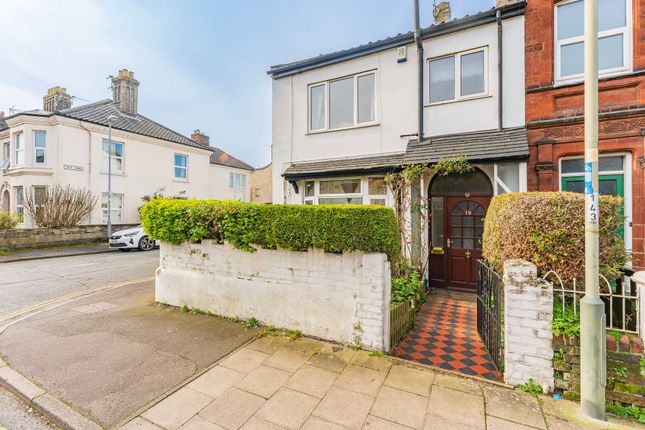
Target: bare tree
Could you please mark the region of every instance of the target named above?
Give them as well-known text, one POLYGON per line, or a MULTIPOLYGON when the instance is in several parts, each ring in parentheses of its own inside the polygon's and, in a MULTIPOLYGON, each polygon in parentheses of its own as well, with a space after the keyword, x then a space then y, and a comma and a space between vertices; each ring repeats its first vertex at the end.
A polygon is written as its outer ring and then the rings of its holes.
POLYGON ((34 187, 33 190, 27 189, 25 193, 25 199, 24 206, 25 210, 31 219, 40 227, 66 227, 75 226, 81 223, 83 219, 88 218, 96 205, 98 200, 89 190, 82 188, 75 188, 68 185, 64 186, 57 184, 51 187, 34 187))

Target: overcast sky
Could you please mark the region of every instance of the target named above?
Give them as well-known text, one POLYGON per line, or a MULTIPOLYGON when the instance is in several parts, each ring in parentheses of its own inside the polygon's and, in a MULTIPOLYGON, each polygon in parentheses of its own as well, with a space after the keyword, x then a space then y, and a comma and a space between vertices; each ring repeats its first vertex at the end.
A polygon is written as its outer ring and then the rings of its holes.
MULTIPOLYGON (((82 0, 0 0, 1 17, 0 38, 3 42, 3 54, 0 58, 0 111, 42 109, 42 97, 48 88, 55 85, 66 87, 71 95, 91 102, 111 97, 107 76, 122 68, 130 68, 141 83, 139 93, 139 112, 185 135, 197 127, 211 137, 212 144, 257 167, 270 162, 271 126, 271 80, 265 73, 271 65, 295 61, 373 41, 410 30, 412 26, 412 0, 182 0, 116 0, 104 1, 82 0)), ((452 0, 452 17, 459 17, 492 7, 495 0, 452 0)), ((422 26, 432 23, 432 0, 422 0, 422 26)))

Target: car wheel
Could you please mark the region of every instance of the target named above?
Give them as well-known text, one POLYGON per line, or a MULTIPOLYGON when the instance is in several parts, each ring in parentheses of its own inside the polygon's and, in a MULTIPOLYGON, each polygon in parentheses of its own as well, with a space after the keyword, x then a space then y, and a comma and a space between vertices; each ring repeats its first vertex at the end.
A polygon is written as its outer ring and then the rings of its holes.
POLYGON ((143 236, 140 240, 139 243, 138 248, 143 251, 149 251, 153 249, 155 244, 153 240, 150 240, 147 236, 143 236))

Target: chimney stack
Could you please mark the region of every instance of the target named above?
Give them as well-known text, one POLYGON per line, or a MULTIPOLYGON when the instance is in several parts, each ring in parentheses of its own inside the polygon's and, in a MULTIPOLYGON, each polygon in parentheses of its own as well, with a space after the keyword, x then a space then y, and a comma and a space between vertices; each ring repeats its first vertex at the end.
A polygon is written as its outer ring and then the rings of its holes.
POLYGON ((520 0, 496 0, 496 8, 498 8, 511 4, 516 3, 520 0))
POLYGON ((208 146, 209 146, 209 136, 208 136, 203 133, 198 129, 195 129, 191 135, 191 139, 196 142, 203 145, 208 146))
POLYGON ((123 69, 118 71, 118 76, 112 78, 112 82, 113 100, 117 108, 122 112, 131 115, 137 115, 138 101, 138 92, 139 82, 134 77, 134 72, 123 69))
POLYGON ((58 86, 54 86, 56 87, 49 88, 47 94, 43 98, 43 110, 50 112, 55 112, 71 108, 72 106, 72 97, 67 93, 66 88, 58 86))

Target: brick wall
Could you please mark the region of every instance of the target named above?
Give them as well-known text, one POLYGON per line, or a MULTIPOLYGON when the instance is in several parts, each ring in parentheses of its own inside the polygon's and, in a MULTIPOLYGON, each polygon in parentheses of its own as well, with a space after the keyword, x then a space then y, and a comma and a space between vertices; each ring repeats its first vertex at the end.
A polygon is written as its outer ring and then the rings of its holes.
MULTIPOLYGON (((0 248, 12 249, 31 248, 70 244, 75 244, 102 240, 106 240, 107 236, 107 226, 103 225, 87 225, 82 226, 59 228, 41 228, 0 230, 0 248)), ((133 227, 137 225, 119 225, 114 227, 114 231, 133 227)))
MULTIPOLYGON (((645 407, 645 376, 642 372, 640 362, 643 358, 643 346, 642 339, 634 336, 623 335, 618 341, 612 336, 607 334, 607 374, 608 378, 606 392, 607 403, 617 402, 627 404, 635 404, 641 407, 645 407)), ((566 398, 573 400, 578 400, 580 396, 580 345, 578 336, 559 336, 553 338, 554 357, 553 364, 555 371, 555 389, 566 398)))
POLYGON ((305 334, 346 343, 357 343, 369 349, 389 350, 390 267, 385 254, 375 253, 366 254, 359 252, 336 254, 315 250, 304 252, 259 249, 254 253, 238 250, 228 244, 219 244, 204 239, 200 244, 185 243, 177 246, 162 243, 159 268, 156 277, 156 300, 170 305, 196 307, 223 316, 232 316, 246 319, 254 317, 266 324, 289 329, 297 329, 305 334))
POLYGON ((506 383, 513 385, 523 384, 532 379, 541 386, 546 393, 554 388, 552 361, 553 353, 551 346, 552 335, 551 326, 553 315, 553 293, 551 285, 537 281, 537 269, 534 264, 519 260, 510 260, 505 262, 504 268, 504 375, 506 383))

